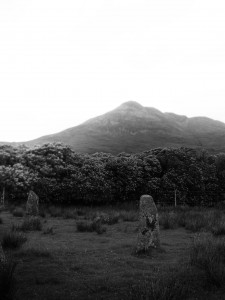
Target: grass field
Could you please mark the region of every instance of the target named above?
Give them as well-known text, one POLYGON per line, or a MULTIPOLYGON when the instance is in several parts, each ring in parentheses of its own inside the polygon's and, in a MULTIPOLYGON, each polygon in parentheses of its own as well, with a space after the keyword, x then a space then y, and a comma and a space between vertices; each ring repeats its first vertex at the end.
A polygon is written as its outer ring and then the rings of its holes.
POLYGON ((24 214, 19 208, 1 211, 0 237, 6 253, 10 259, 17 263, 14 274, 16 280, 13 299, 24 300, 28 299, 32 300, 97 299, 151 299, 155 300, 202 299, 225 299, 224 293, 225 281, 225 255, 224 226, 225 214, 222 210, 202 209, 160 209, 161 239, 161 249, 153 251, 150 256, 134 256, 134 248, 136 244, 138 220, 137 210, 131 209, 93 208, 65 209, 54 207, 42 210, 39 224, 36 220, 30 228, 24 221, 24 214), (101 217, 100 229, 93 223, 96 217, 101 217), (211 255, 214 260, 212 265, 211 255))

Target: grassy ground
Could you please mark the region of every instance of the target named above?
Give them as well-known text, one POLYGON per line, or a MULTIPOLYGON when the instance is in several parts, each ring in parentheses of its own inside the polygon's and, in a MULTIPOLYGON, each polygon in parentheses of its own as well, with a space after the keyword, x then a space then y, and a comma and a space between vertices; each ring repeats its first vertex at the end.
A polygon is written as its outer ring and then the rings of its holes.
MULTIPOLYGON (((16 284, 17 289, 14 299, 23 300, 30 299, 35 300, 39 299, 43 300, 102 299, 162 299, 166 300, 191 299, 225 299, 223 285, 209 284, 205 271, 192 260, 190 264, 190 251, 193 251, 193 240, 203 231, 208 231, 211 239, 224 240, 223 234, 214 236, 210 231, 212 227, 217 228, 217 223, 210 224, 206 221, 201 227, 195 219, 204 216, 209 215, 208 219, 212 221, 213 217, 220 219, 220 227, 223 222, 223 212, 194 210, 190 211, 178 210, 174 212, 164 210, 160 210, 161 226, 161 250, 153 252, 151 256, 134 256, 133 251, 136 243, 138 222, 135 210, 129 211, 106 209, 101 212, 96 209, 63 210, 55 207, 46 210, 41 219, 42 229, 23 232, 27 239, 20 247, 5 250, 8 255, 18 263, 15 270, 16 284), (105 227, 106 231, 81 232, 77 231, 76 223, 80 221, 84 222, 91 221, 99 214, 102 218, 102 222, 105 227), (178 285, 174 287, 174 283, 180 282, 182 290, 178 285), (190 224, 191 217, 194 221, 190 224)), ((21 228, 24 218, 23 213, 17 214, 5 210, 0 213, 2 221, 0 225, 0 240, 4 239, 4 234, 11 231, 14 223, 14 232, 21 228)))

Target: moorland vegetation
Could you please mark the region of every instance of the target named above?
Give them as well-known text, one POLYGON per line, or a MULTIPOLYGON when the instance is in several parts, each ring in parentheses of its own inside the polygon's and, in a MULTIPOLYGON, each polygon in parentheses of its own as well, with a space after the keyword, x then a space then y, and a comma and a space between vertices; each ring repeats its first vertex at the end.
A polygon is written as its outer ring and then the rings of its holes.
POLYGON ((183 148, 159 148, 135 154, 122 153, 115 156, 108 153, 84 154, 75 153, 68 146, 59 143, 33 147, 35 148, 4 146, 0 146, 0 188, 7 200, 5 208, 1 208, 0 223, 0 239, 7 258, 6 262, 0 264, 0 298, 10 300, 39 299, 130 299, 178 300, 185 299, 224 299, 225 273, 225 211, 223 202, 225 190, 225 154, 210 155, 206 150, 183 148), (138 201, 141 195, 146 193, 152 195, 158 207, 160 227, 161 248, 148 255, 138 256, 134 254, 138 228, 138 201), (34 190, 40 198, 39 216, 27 218, 25 208, 25 203, 30 189, 34 190), (177 207, 173 207, 175 197, 177 207))

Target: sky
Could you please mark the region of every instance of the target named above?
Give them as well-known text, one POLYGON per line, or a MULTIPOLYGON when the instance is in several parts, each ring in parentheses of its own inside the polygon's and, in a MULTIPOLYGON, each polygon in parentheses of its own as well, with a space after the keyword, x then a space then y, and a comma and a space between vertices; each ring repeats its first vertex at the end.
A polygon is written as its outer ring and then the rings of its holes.
POLYGON ((145 106, 154 107, 164 112, 171 112, 189 116, 205 116, 225 122, 225 0, 219 0, 81 0, 0 0, 0 141, 27 141, 48 134, 52 134, 77 125, 92 117, 102 114, 117 107, 124 102, 134 100, 145 106))

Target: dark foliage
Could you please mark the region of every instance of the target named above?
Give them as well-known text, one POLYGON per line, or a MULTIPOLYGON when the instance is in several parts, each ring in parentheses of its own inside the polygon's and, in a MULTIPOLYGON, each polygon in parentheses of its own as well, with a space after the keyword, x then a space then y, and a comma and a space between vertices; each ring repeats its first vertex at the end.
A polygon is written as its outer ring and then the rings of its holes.
MULTIPOLYGON (((86 204, 91 205, 110 204, 135 201, 143 194, 151 194, 156 202, 160 204, 173 204, 176 195, 177 204, 200 205, 213 205, 224 198, 225 190, 225 154, 210 155, 204 150, 184 148, 174 149, 175 148, 155 149, 136 154, 122 153, 116 156, 107 153, 83 154, 76 153, 67 146, 60 143, 38 146, 33 148, 4 146, 0 146, 0 190, 5 189, 7 198, 15 202, 26 200, 28 191, 32 188, 38 195, 42 203, 61 204, 86 204)), ((51 215, 61 215, 61 212, 51 211, 51 215)))

